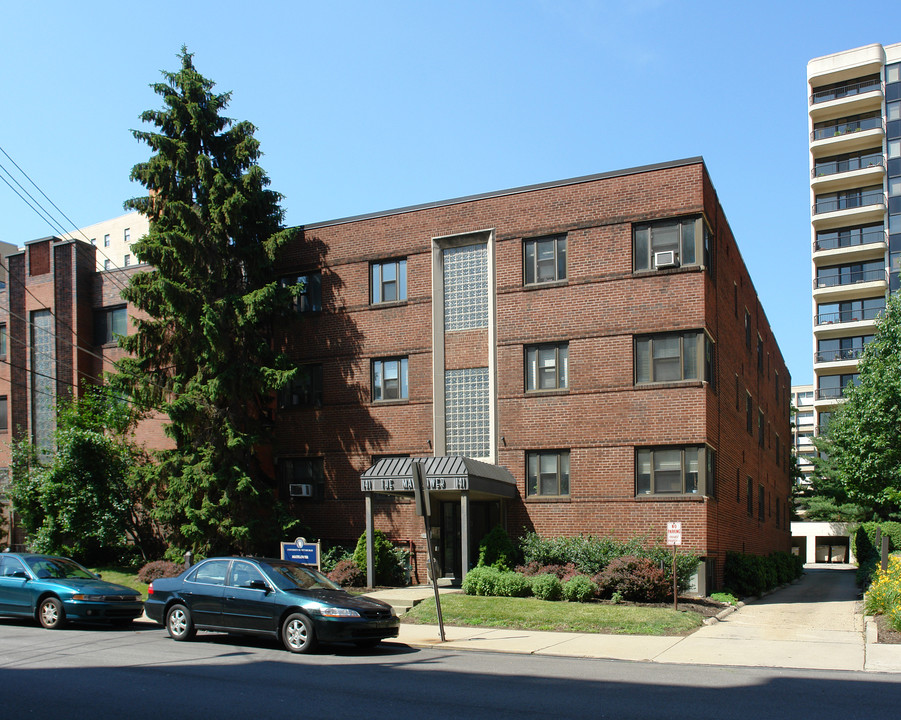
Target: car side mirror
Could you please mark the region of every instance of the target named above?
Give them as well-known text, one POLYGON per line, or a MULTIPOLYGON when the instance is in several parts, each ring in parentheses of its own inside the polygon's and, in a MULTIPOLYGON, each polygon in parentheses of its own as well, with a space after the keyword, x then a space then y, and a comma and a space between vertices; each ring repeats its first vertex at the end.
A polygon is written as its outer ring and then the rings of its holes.
POLYGON ((8 577, 23 579, 28 580, 29 576, 25 572, 20 570, 21 571, 16 571, 7 576, 8 577))
POLYGON ((251 580, 248 586, 252 589, 257 589, 266 591, 268 593, 269 589, 270 589, 268 585, 265 581, 259 580, 251 580))

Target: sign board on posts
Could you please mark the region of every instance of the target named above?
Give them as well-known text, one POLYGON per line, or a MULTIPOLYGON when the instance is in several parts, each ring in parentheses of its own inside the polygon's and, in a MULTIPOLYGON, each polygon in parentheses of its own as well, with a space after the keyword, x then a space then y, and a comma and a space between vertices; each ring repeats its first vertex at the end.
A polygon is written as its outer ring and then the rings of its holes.
POLYGON ((300 544, 296 542, 281 542, 281 559, 290 560, 313 566, 320 569, 320 547, 319 543, 314 543, 304 542, 300 544))
POLYGON ((682 525, 681 521, 672 521, 667 523, 667 545, 682 545, 682 525))

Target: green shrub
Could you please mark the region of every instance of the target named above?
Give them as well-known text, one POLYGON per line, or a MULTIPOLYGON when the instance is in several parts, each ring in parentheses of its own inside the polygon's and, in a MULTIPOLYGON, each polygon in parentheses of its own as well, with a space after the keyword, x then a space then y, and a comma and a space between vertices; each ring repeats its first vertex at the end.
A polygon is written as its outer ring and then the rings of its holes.
POLYGON ((496 595, 497 584, 501 571, 496 568, 488 566, 484 566, 474 568, 468 571, 462 583, 461 588, 465 594, 470 595, 491 596, 496 595))
POLYGON ((901 550, 901 523, 889 521, 869 522, 861 523, 851 535, 851 548, 858 562, 856 577, 858 585, 866 590, 881 560, 881 547, 876 544, 876 532, 878 527, 882 535, 889 537, 889 551, 901 550))
POLYGON ((480 541, 478 566, 491 566, 503 569, 512 568, 515 564, 517 552, 514 544, 510 537, 501 525, 497 525, 480 541))
MULTIPOLYGON (((375 530, 373 540, 374 544, 375 584, 380 585, 405 585, 405 570, 397 554, 393 545, 385 533, 379 530, 375 530)), ((365 577, 367 573, 366 550, 366 534, 364 530, 357 543, 352 559, 365 577)))
POLYGON ((554 575, 547 574, 535 576, 531 581, 531 586, 532 594, 539 599, 551 601, 559 600, 562 596, 562 582, 554 575))
POLYGON ((571 602, 587 602, 593 599, 596 595, 598 589, 596 584, 588 577, 584 575, 576 575, 562 585, 562 594, 564 599, 571 602))
POLYGON ((531 584, 528 578, 519 573, 512 571, 501 571, 498 577, 496 578, 495 591, 498 596, 507 597, 526 597, 532 594, 531 584))
POLYGON ((327 549, 322 552, 320 560, 320 569, 323 573, 327 574, 333 570, 339 562, 352 559, 353 553, 349 548, 341 545, 330 545, 327 549))

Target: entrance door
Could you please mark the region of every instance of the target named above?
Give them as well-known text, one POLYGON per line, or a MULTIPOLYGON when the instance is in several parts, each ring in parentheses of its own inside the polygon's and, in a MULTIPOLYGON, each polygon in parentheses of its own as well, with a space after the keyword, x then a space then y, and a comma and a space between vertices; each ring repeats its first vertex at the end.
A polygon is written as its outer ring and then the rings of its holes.
POLYGON ((441 509, 441 531, 440 560, 443 577, 453 577, 458 579, 462 578, 461 545, 461 510, 459 502, 443 502, 441 509))

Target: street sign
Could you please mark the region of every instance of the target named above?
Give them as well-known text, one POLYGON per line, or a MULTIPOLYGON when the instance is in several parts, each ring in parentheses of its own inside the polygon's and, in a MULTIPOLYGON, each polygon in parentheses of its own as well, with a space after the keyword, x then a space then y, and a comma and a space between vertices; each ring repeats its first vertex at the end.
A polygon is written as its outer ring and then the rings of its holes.
POLYGON ((320 568, 320 547, 319 543, 310 543, 305 541, 304 538, 298 538, 293 542, 281 542, 281 558, 298 562, 320 568))
POLYGON ((672 545, 674 546, 682 544, 682 523, 679 521, 672 521, 667 523, 667 545, 672 545))

